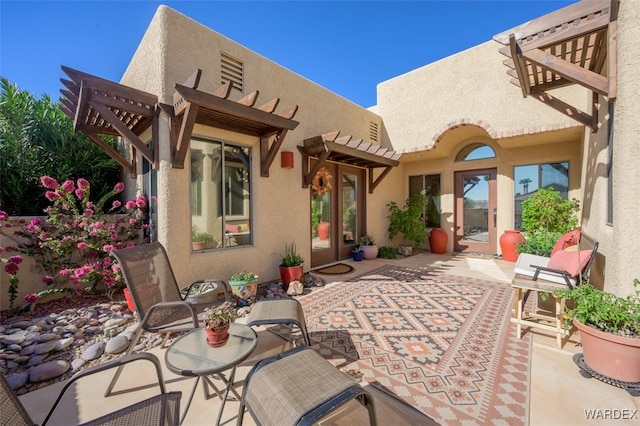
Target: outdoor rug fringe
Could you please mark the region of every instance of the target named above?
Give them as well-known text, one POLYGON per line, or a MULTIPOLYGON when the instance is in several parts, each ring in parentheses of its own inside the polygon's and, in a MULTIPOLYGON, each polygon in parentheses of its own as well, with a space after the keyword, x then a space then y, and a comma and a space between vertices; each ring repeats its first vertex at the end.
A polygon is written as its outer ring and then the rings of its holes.
MULTIPOLYGON (((409 268, 385 266, 347 281, 335 283, 298 298, 303 306, 313 347, 329 361, 358 380, 362 380, 397 397, 443 425, 529 424, 529 384, 531 349, 531 333, 519 340, 515 335, 515 326, 510 323, 513 296, 509 286, 488 281, 433 272, 427 268, 409 268)), ((290 339, 288 326, 276 326, 271 330, 290 339)))

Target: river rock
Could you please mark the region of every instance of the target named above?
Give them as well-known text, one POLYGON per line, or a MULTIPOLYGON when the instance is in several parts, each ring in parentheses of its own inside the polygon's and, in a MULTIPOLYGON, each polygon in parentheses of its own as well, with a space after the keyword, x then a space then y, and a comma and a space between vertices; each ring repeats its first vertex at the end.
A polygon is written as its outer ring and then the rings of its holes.
POLYGON ((16 373, 8 375, 6 377, 7 382, 13 391, 14 390, 20 388, 26 384, 29 380, 29 372, 22 372, 20 373, 16 373))
POLYGON ((107 342, 105 351, 109 354, 116 354, 125 351, 129 345, 129 341, 126 336, 122 335, 118 335, 107 342))
POLYGON ((40 382, 52 379, 60 376, 67 372, 70 368, 70 364, 66 361, 60 360, 56 360, 45 363, 35 367, 30 371, 29 380, 32 382, 40 382))
POLYGON ((99 341, 87 347, 83 352, 81 356, 85 361, 90 361, 99 357, 104 353, 106 345, 104 341, 99 341))

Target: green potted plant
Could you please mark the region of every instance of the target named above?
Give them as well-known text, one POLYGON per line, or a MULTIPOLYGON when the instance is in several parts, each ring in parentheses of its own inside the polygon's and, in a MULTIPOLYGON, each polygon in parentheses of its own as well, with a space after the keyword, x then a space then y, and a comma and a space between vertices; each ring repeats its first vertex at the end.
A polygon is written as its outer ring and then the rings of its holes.
POLYGON ((378 248, 373 237, 369 234, 365 233, 359 238, 358 242, 362 251, 364 252, 363 258, 368 260, 375 259, 378 254, 378 248))
POLYGON ((422 190, 421 192, 408 198, 402 208, 396 203, 392 201, 387 204, 389 224, 388 229, 390 239, 394 239, 398 233, 402 233, 404 238, 403 244, 399 248, 399 253, 406 256, 412 254, 413 245, 418 246, 424 243, 429 233, 426 228, 423 219, 424 210, 427 199, 426 195, 426 191, 422 190))
POLYGON ((192 226, 192 250, 196 251, 204 249, 207 243, 213 242, 213 236, 205 232, 200 232, 196 226, 192 226))
POLYGON ((354 261, 360 261, 363 259, 364 255, 364 251, 362 250, 362 246, 358 244, 359 245, 356 245, 352 251, 352 257, 354 261))
POLYGON ((231 322, 235 320, 237 316, 236 304, 226 301, 220 304, 206 308, 204 312, 205 313, 204 326, 207 338, 207 343, 213 347, 219 347, 224 345, 228 339, 228 331, 231 322))
POLYGON ((280 274, 285 290, 287 289, 291 281, 301 281, 303 274, 303 268, 304 260, 297 251, 295 241, 285 244, 285 250, 281 262, 279 266, 280 274))
MULTIPOLYGON (((583 347, 584 361, 587 366, 598 374, 617 380, 630 383, 640 383, 640 291, 626 297, 622 297, 600 290, 589 284, 584 284, 571 289, 557 290, 553 293, 555 297, 563 297, 572 302, 573 307, 562 313, 568 327, 570 323, 578 329, 583 347)), ((635 278, 634 287, 640 285, 639 281, 635 278)))
POLYGON ((245 306, 253 304, 255 301, 257 293, 258 280, 259 276, 251 272, 242 271, 244 272, 237 272, 232 275, 229 280, 229 285, 231 286, 233 294, 236 299, 239 306, 245 306))

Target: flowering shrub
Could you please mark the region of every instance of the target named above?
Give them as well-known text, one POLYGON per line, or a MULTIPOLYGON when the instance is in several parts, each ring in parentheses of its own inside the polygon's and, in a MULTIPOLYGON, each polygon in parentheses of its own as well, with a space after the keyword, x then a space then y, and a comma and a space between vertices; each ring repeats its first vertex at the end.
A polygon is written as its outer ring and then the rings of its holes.
MULTIPOLYGON (((21 242, 12 247, 6 246, 3 251, 10 253, 14 251, 32 257, 45 273, 42 281, 48 288, 38 295, 54 293, 62 285, 70 281, 80 292, 87 286, 94 290, 102 284, 110 297, 114 290, 124 285, 117 261, 109 255, 112 250, 135 245, 141 236, 147 203, 143 195, 126 203, 123 209, 120 201, 114 200, 105 214, 105 202, 124 190, 124 184, 120 182, 96 203, 90 201, 90 184, 86 179, 68 180, 60 184, 52 177, 42 176, 41 183, 46 188, 45 197, 54 204, 45 209, 48 218, 44 221, 36 217, 27 223, 24 219, 13 219, 0 210, 0 221, 2 232, 8 235, 11 231, 21 242), (107 215, 114 219, 109 221, 107 215)), ((9 290, 12 306, 17 293, 17 277, 18 265, 23 259, 19 256, 10 256, 5 262, 5 271, 12 277, 9 290)), ((35 303, 38 299, 29 294, 27 303, 35 303)))

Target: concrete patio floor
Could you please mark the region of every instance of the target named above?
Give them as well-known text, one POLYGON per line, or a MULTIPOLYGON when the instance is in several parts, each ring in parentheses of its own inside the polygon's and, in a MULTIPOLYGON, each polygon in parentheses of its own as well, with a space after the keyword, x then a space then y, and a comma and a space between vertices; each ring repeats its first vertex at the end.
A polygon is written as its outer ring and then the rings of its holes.
MULTIPOLYGON (((640 397, 632 397, 624 390, 598 381, 581 377, 572 359, 573 353, 582 352, 576 335, 561 349, 556 347, 555 337, 533 332, 529 418, 529 425, 601 425, 633 423, 637 424, 640 417, 635 411, 640 408, 640 397), (588 418, 589 413, 597 418, 588 418)), ((57 411, 58 415, 50 424, 70 425, 90 419, 96 411, 101 414, 114 410, 156 391, 144 387, 156 376, 144 363, 127 367, 115 390, 124 390, 121 394, 104 399, 102 395, 113 373, 101 373, 80 383, 57 411)), ((411 257, 391 260, 378 259, 352 263, 356 270, 346 275, 322 275, 329 282, 344 281, 390 262, 407 267, 428 265, 433 269, 442 273, 485 279, 509 285, 513 272, 513 263, 468 255, 421 253, 411 257)), ((365 386, 375 397, 378 425, 429 425, 435 423, 404 403, 370 386, 365 386)), ((245 376, 257 360, 288 348, 289 344, 262 328, 258 328, 258 345, 252 357, 239 366, 236 375, 237 389, 241 388, 245 376)), ((34 420, 40 424, 64 384, 59 383, 19 397, 34 420)), ((216 398, 205 400, 199 385, 183 425, 201 425, 214 423, 221 401, 216 398)), ((341 412, 322 422, 321 425, 347 425, 366 424, 366 411, 355 402, 341 412)), ((194 379, 175 375, 164 368, 164 377, 168 390, 182 390, 181 410, 185 407, 194 379)), ((235 425, 239 403, 231 399, 225 406, 221 425, 235 425)), ((154 348, 152 352, 164 363, 164 350, 154 348)), ((244 416, 244 425, 254 425, 250 415, 244 416)))

